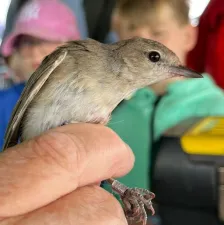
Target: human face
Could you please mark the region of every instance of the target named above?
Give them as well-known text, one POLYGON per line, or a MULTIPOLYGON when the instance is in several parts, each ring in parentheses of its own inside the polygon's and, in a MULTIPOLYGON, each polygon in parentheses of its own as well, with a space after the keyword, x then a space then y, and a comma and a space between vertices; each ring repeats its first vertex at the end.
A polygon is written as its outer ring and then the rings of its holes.
POLYGON ((24 35, 24 36, 19 37, 19 38, 15 47, 15 51, 16 52, 12 53, 16 55, 17 63, 13 63, 19 67, 17 68, 12 68, 17 72, 18 70, 18 76, 20 76, 20 81, 24 81, 28 80, 30 76, 37 68, 41 63, 44 58, 53 51, 60 45, 63 43, 59 42, 55 42, 43 40, 33 37, 24 35))
MULTIPOLYGON (((116 31, 118 35, 121 40, 131 38, 136 36, 154 40, 159 42, 163 44, 174 52, 179 58, 182 64, 185 65, 187 53, 194 47, 196 40, 196 29, 189 24, 184 24, 179 21, 175 16, 173 11, 169 5, 160 5, 149 15, 149 19, 145 23, 145 24, 134 29, 128 31, 128 19, 122 18, 117 15, 114 16, 112 23, 118 27, 116 31)), ((167 87, 170 83, 180 80, 187 79, 183 77, 175 77, 157 83, 150 86, 151 89, 158 95, 162 95, 166 93, 167 87)))
MULTIPOLYGON (((135 28, 135 29, 128 31, 125 27, 126 20, 124 21, 123 26, 120 26, 121 29, 117 32, 120 39, 124 39, 131 38, 136 36, 154 40, 159 42, 163 44, 174 52, 180 59, 183 65, 185 64, 186 58, 187 53, 194 47, 196 38, 195 29, 189 24, 183 24, 179 21, 178 21, 169 5, 159 5, 159 7, 148 16, 150 17, 149 22, 144 25, 135 28)), ((122 20, 120 17, 120 22, 122 25, 122 20)))

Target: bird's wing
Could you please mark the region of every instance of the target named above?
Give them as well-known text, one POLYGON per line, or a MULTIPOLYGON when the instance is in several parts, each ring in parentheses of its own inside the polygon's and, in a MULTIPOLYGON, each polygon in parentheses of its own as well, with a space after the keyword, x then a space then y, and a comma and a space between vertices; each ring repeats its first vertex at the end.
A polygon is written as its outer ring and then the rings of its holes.
POLYGON ((55 51, 46 57, 45 58, 39 67, 32 75, 28 81, 12 113, 11 118, 8 125, 7 130, 5 134, 4 144, 2 150, 4 150, 9 147, 11 147, 17 144, 19 136, 19 129, 25 112, 29 105, 47 80, 51 74, 62 62, 65 58, 67 54, 67 52, 64 48, 61 52, 60 48, 55 51))

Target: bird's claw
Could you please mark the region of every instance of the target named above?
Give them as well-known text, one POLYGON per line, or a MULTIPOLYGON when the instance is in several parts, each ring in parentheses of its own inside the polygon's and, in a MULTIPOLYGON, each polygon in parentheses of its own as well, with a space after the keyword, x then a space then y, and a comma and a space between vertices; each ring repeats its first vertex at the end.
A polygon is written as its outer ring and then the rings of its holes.
POLYGON ((112 190, 118 194, 119 194, 124 206, 124 212, 126 217, 130 222, 134 221, 138 222, 142 221, 143 225, 146 225, 147 221, 147 214, 145 208, 145 207, 151 211, 153 216, 155 213, 155 211, 152 205, 152 204, 151 200, 155 198, 155 194, 151 192, 148 190, 140 188, 130 188, 126 186, 117 180, 115 180, 111 178, 107 180, 111 185, 112 186, 112 190))
POLYGON ((121 199, 124 205, 124 210, 126 217, 130 222, 135 220, 137 222, 141 222, 145 225, 147 221, 147 214, 145 208, 145 207, 151 211, 153 216, 155 213, 155 211, 152 205, 151 199, 155 198, 155 194, 145 189, 137 188, 128 188, 121 197, 121 199))

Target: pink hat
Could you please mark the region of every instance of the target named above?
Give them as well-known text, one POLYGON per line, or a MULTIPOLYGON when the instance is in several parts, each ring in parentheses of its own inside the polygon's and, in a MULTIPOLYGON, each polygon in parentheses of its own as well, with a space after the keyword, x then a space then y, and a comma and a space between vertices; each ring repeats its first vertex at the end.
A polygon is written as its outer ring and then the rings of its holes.
POLYGON ((64 41, 80 39, 80 34, 77 26, 75 17, 72 11, 68 7, 58 0, 32 0, 25 4, 22 8, 15 23, 15 25, 11 33, 4 39, 1 47, 1 51, 4 56, 8 56, 12 54, 15 40, 20 34, 28 35, 47 40, 52 41, 64 41))

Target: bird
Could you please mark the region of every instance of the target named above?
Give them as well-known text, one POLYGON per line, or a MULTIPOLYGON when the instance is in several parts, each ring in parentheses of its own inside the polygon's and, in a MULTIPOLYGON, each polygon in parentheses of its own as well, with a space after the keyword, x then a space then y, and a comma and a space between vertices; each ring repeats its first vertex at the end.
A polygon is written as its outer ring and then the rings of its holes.
MULTIPOLYGON (((51 129, 64 125, 72 123, 90 123, 107 125, 113 111, 119 103, 128 98, 139 89, 172 77, 183 76, 189 78, 203 78, 203 76, 188 68, 181 65, 179 58, 169 49, 161 43, 148 39, 136 37, 130 39, 124 40, 109 44, 102 43, 90 38, 83 40, 70 41, 65 43, 58 47, 51 53, 44 58, 40 65, 33 73, 28 80, 22 93, 13 111, 6 131, 4 140, 3 151, 21 142, 29 140, 51 129)), ((128 221, 136 221, 141 222, 145 225, 147 220, 146 207, 154 213, 154 211, 151 200, 156 197, 154 193, 142 188, 131 188, 112 178, 106 181, 112 186, 112 190, 118 194, 122 200, 125 215, 128 221)))

